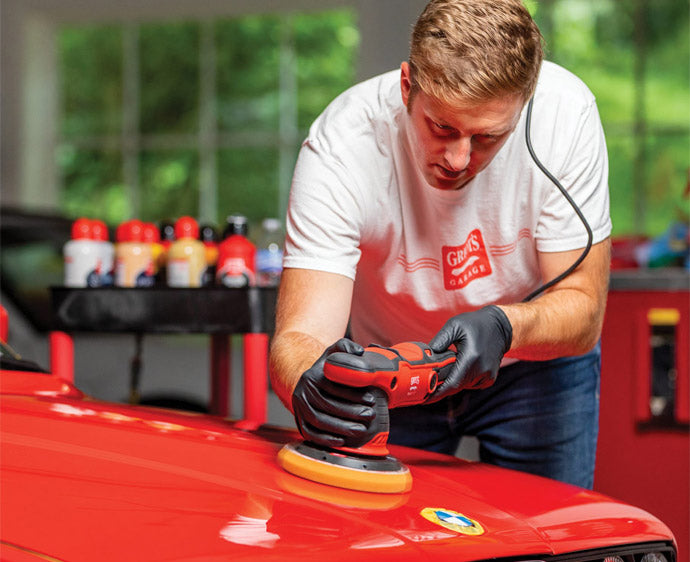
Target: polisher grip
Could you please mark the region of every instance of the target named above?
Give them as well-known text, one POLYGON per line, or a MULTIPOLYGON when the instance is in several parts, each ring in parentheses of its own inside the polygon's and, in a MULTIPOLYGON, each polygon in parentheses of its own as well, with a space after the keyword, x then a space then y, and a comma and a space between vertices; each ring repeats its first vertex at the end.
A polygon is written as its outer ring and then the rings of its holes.
POLYGON ((388 408, 417 405, 424 402, 444 378, 447 371, 455 360, 455 354, 451 351, 436 353, 423 343, 417 342, 404 342, 390 347, 368 346, 361 356, 339 352, 329 355, 324 366, 324 375, 331 381, 350 386, 359 387, 373 386, 379 388, 385 392, 388 398, 388 408))

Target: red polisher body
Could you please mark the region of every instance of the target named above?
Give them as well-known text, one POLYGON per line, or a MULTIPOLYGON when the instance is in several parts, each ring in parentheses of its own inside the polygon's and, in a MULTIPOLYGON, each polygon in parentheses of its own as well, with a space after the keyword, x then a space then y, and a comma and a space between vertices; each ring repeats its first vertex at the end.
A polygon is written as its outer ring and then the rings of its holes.
MULTIPOLYGON (((425 344, 417 342, 404 342, 390 347, 368 346, 361 356, 339 352, 331 354, 324 365, 324 374, 330 381, 354 387, 373 387, 385 393, 384 403, 387 409, 421 404, 433 393, 437 386, 445 377, 445 371, 455 360, 454 352, 435 353, 425 344)), ((378 416, 380 429, 367 443, 352 447, 344 447, 337 450, 358 454, 383 457, 388 454, 387 444, 388 434, 388 416, 386 412, 378 416)))

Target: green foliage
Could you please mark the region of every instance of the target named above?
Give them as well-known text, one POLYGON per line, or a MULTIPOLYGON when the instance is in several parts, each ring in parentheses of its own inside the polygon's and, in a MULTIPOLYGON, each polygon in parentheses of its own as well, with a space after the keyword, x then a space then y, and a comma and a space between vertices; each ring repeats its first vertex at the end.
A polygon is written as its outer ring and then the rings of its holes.
POLYGON ((677 218, 679 209, 689 204, 682 195, 686 180, 690 153, 690 67, 689 6, 687 0, 655 0, 651 2, 631 0, 545 0, 530 3, 529 7, 541 29, 554 30, 547 38, 547 58, 561 64, 582 78, 595 95, 607 138, 610 166, 611 212, 615 234, 660 234, 677 218), (644 82, 639 82, 635 70, 644 56, 644 82), (646 137, 634 137, 641 124, 644 128, 646 137), (643 124, 636 121, 642 114, 643 124), (639 43, 644 37, 644 49, 639 43), (635 177, 641 171, 644 177, 635 177))
POLYGON ((270 16, 248 16, 241 19, 218 21, 215 27, 217 71, 218 99, 217 111, 219 128, 224 131, 277 131, 279 116, 279 55, 281 27, 280 17, 270 16))
POLYGON ((199 25, 195 23, 144 24, 140 26, 139 37, 140 91, 140 118, 139 129, 143 134, 152 133, 196 133, 198 129, 199 101, 199 25))
POLYGON ((279 185, 288 179, 279 177, 280 147, 294 155, 305 130, 333 97, 352 84, 358 36, 351 12, 345 10, 312 14, 278 15, 254 15, 212 23, 215 63, 215 103, 213 108, 201 108, 200 85, 210 65, 202 65, 202 35, 206 30, 200 22, 148 23, 128 28, 94 27, 66 28, 60 34, 60 67, 63 77, 63 141, 57 157, 64 187, 61 208, 69 216, 85 214, 117 223, 135 214, 148 221, 198 214, 200 191, 200 145, 216 151, 218 185, 217 190, 217 221, 232 212, 245 214, 257 222, 265 216, 278 216, 285 203, 279 200, 279 185), (123 128, 123 88, 127 87, 123 59, 133 36, 137 49, 139 95, 138 104, 137 143, 147 148, 132 165, 138 169, 139 193, 133 195, 123 184, 124 159, 120 151, 123 128), (295 83, 297 91, 287 93, 296 100, 296 138, 279 139, 281 112, 281 63, 290 52, 297 75, 286 83, 295 83), (202 131, 201 112, 210 110, 216 118, 211 130, 202 131), (217 148, 201 143, 202 134, 212 134, 217 131, 217 148), (92 134, 106 135, 94 141, 112 147, 107 151, 92 148, 92 134))
MULTIPOLYGON (((215 51, 215 107, 201 107, 202 53, 207 24, 195 21, 139 24, 129 28, 118 26, 67 27, 60 31, 58 52, 61 76, 61 143, 56 155, 64 186, 61 208, 69 216, 88 214, 116 223, 137 213, 146 221, 199 213, 201 150, 217 150, 217 221, 232 213, 244 213, 254 221, 279 214, 285 202, 279 200, 280 188, 290 178, 280 177, 280 150, 291 159, 308 127, 331 100, 354 82, 359 35, 352 10, 338 10, 319 13, 267 14, 215 21, 211 26, 215 51), (133 30, 137 39, 139 79, 137 161, 139 193, 132 197, 131 186, 126 186, 123 169, 133 164, 123 159, 124 54, 133 30), (201 115, 210 110, 215 117, 216 148, 201 141, 201 115), (281 138, 281 121, 293 113, 282 104, 296 99, 296 136, 281 138)), ((610 189, 614 234, 662 232, 689 203, 683 197, 690 160, 690 5, 684 0, 526 0, 528 6, 547 39, 547 56, 580 76, 595 94, 607 137, 610 165, 610 189), (636 82, 636 65, 644 53, 644 84, 636 82), (645 138, 634 136, 642 110, 645 138)))
POLYGON ((122 31, 120 27, 95 26, 93 27, 65 28, 60 33, 58 49, 58 56, 60 71, 62 113, 61 132, 64 137, 118 133, 122 125, 122 31))
POLYGON ((64 189, 61 194, 61 208, 68 217, 86 216, 103 219, 107 222, 114 223, 129 215, 131 210, 129 206, 130 199, 122 179, 122 159, 119 151, 109 150, 78 150, 66 144, 59 153, 58 160, 63 172, 64 189))
POLYGON ((359 42, 359 35, 349 12, 335 12, 325 17, 311 14, 295 16, 293 20, 294 28, 293 34, 297 54, 298 92, 298 123, 300 129, 307 129, 318 115, 332 99, 353 84, 355 76, 355 62, 356 48, 359 42))
POLYGON ((226 216, 232 214, 245 214, 253 224, 258 224, 262 218, 278 216, 279 202, 275 192, 278 184, 277 150, 270 148, 245 148, 221 150, 219 154, 219 180, 218 221, 223 224, 226 216))
POLYGON ((145 187, 140 190, 140 218, 145 221, 154 222, 164 219, 174 219, 184 214, 196 216, 198 208, 198 176, 199 172, 198 153, 192 150, 176 150, 174 151, 146 151, 141 154, 140 163, 141 184, 145 187))

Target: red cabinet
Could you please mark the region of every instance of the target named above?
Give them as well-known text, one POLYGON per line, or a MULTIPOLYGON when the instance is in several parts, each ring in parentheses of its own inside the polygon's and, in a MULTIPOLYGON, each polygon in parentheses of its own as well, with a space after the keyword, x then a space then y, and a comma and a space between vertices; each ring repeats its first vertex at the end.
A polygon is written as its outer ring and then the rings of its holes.
POLYGON ((689 364, 690 342, 690 275, 687 271, 667 270, 651 270, 642 272, 613 272, 602 338, 602 365, 600 431, 595 478, 596 490, 646 509, 669 525, 678 540, 680 562, 688 562, 690 542, 690 382, 689 364))

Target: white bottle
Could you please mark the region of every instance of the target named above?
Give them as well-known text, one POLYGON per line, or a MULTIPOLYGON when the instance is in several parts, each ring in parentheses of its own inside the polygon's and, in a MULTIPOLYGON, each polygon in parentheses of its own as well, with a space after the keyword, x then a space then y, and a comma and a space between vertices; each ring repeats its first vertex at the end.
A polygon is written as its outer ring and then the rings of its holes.
POLYGON ((283 250, 283 244, 284 238, 282 232, 282 225, 279 219, 273 218, 267 218, 262 221, 262 233, 259 240, 256 259, 257 275, 257 284, 261 287, 274 287, 278 286, 282 272, 283 250))
POLYGON ((101 283, 101 277, 102 265, 100 248, 99 243, 92 239, 92 220, 83 217, 74 221, 72 225, 71 238, 63 247, 64 265, 64 286, 69 287, 98 287, 101 283))
POLYGON ((96 219, 92 221, 92 238, 98 245, 101 260, 100 281, 100 286, 112 286, 114 282, 115 249, 114 245, 109 239, 108 229, 104 221, 96 219))

